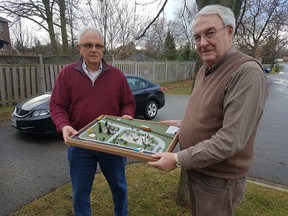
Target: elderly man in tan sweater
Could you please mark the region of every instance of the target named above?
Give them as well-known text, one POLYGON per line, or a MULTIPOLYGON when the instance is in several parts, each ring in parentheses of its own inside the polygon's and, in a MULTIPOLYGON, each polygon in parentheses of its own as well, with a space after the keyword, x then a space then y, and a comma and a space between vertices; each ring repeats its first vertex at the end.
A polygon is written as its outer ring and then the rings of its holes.
POLYGON ((233 41, 235 26, 235 20, 233 12, 229 8, 218 5, 209 5, 200 10, 193 23, 193 35, 197 51, 204 63, 197 75, 195 85, 187 106, 184 118, 179 120, 164 121, 167 124, 180 126, 179 140, 180 148, 179 153, 159 153, 152 155, 157 161, 148 163, 152 166, 165 171, 170 171, 178 167, 185 169, 187 173, 191 204, 191 211, 193 216, 232 216, 234 208, 242 201, 245 191, 247 173, 251 165, 253 156, 253 147, 257 130, 264 108, 268 93, 268 83, 265 75, 257 60, 238 51, 233 45, 233 41))

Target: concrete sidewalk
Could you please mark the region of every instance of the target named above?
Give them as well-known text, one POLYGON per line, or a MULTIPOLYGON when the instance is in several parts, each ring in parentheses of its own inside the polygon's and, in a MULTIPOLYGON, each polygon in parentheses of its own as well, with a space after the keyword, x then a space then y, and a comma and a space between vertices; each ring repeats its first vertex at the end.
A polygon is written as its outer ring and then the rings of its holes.
POLYGON ((288 193, 288 186, 282 185, 275 183, 270 182, 263 180, 247 177, 247 182, 257 185, 267 188, 277 190, 279 191, 288 193))

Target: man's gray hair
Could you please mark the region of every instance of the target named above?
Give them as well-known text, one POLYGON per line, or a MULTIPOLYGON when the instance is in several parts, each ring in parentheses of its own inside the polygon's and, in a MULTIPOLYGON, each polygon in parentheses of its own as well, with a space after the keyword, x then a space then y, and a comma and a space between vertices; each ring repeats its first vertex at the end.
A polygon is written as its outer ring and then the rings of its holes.
POLYGON ((204 7, 197 13, 195 18, 192 24, 193 30, 194 28, 194 23, 198 16, 203 15, 215 14, 219 16, 225 26, 232 26, 233 28, 233 34, 234 34, 236 22, 235 17, 233 12, 230 8, 220 5, 208 5, 204 7))
POLYGON ((103 36, 100 30, 94 27, 92 27, 86 26, 82 28, 78 33, 78 39, 77 37, 78 41, 79 44, 84 33, 89 32, 95 33, 99 35, 101 38, 103 42, 103 39, 104 41, 103 36))

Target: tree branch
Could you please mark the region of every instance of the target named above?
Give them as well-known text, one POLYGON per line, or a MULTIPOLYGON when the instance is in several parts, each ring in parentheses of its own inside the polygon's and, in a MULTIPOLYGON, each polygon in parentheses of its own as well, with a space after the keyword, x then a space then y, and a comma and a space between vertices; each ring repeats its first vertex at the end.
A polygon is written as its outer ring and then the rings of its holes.
POLYGON ((144 37, 147 31, 150 27, 158 18, 164 9, 168 1, 169 0, 165 0, 165 1, 158 13, 154 19, 150 22, 141 35, 135 38, 137 40, 138 40, 143 37, 144 37))

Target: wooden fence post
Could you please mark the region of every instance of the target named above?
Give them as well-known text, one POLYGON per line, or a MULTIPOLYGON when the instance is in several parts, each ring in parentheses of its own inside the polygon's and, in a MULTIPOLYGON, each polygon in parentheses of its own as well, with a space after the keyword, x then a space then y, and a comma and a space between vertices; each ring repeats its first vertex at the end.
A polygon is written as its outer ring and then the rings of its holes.
POLYGON ((139 75, 139 71, 137 69, 137 61, 135 60, 133 61, 134 65, 134 74, 135 72, 138 76, 139 75))
POLYGON ((13 91, 14 94, 12 95, 14 96, 12 100, 14 99, 13 103, 14 102, 18 102, 19 100, 19 88, 20 90, 18 82, 19 81, 19 77, 17 72, 17 68, 13 66, 12 69, 12 75, 13 91))
POLYGON ((5 86, 4 73, 4 69, 6 69, 0 66, 0 92, 1 104, 3 107, 6 106, 6 93, 5 86))
POLYGON ((155 82, 155 60, 153 59, 152 74, 153 72, 152 78, 153 76, 152 80, 153 78, 153 82, 155 82))
POLYGON ((167 81, 165 81, 167 84, 168 80, 168 60, 166 60, 165 63, 165 77, 166 75, 165 80, 167 81))
POLYGON ((39 54, 39 71, 40 75, 39 80, 39 85, 41 86, 38 86, 38 91, 40 92, 44 92, 46 90, 45 87, 44 69, 43 62, 43 58, 42 54, 39 54))

